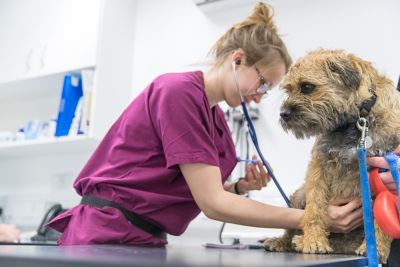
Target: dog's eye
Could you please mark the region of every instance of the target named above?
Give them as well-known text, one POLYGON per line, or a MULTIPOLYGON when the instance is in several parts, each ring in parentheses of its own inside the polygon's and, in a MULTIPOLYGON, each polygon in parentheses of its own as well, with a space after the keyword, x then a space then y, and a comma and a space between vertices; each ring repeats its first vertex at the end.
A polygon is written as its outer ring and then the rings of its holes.
POLYGON ((303 83, 300 85, 300 89, 301 93, 306 95, 312 93, 315 88, 315 85, 308 83, 303 83))

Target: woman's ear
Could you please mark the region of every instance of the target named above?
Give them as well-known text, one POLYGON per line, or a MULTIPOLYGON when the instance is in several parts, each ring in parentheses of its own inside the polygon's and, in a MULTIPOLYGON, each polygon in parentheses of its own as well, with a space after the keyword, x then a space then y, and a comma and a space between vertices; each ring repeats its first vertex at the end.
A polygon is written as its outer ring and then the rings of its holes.
POLYGON ((237 65, 237 66, 245 63, 246 59, 246 57, 245 53, 243 49, 239 48, 239 49, 233 51, 232 56, 232 61, 236 63, 234 64, 237 65))

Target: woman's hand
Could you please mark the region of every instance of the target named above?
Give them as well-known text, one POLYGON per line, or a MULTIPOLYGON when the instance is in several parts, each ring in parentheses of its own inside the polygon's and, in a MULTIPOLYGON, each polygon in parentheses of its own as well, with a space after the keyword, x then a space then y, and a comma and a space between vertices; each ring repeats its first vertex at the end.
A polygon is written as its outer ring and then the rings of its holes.
POLYGON ((357 228, 362 225, 363 221, 363 213, 361 205, 361 198, 351 200, 349 199, 338 199, 334 201, 329 205, 328 209, 328 213, 330 220, 330 231, 336 233, 347 233, 357 228))
POLYGON ((267 184, 270 180, 271 179, 268 173, 266 172, 262 163, 259 159, 258 161, 256 156, 251 157, 253 160, 257 160, 257 164, 248 164, 246 167, 246 174, 244 178, 238 181, 237 190, 238 188, 239 193, 243 194, 246 193, 251 190, 261 190, 264 186, 265 188, 267 184))
POLYGON ((20 238, 20 232, 16 227, 15 225, 4 224, 0 224, 0 241, 7 242, 14 242, 19 240, 20 238))
MULTIPOLYGON (((379 176, 383 183, 389 191, 395 194, 398 194, 395 183, 394 184, 393 178, 389 170, 388 172, 379 173, 379 176)), ((387 162, 384 157, 368 157, 367 160, 368 165, 374 167, 380 168, 389 169, 387 162)), ((400 145, 392 152, 398 155, 400 154, 400 145)))

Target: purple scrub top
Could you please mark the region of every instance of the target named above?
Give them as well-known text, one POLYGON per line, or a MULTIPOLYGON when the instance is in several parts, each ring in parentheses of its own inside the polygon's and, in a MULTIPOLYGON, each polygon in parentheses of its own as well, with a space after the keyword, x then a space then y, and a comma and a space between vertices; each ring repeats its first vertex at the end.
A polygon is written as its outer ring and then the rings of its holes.
MULTIPOLYGON (((118 203, 125 208, 132 211, 163 229, 170 235, 182 235, 190 222, 200 213, 199 209, 179 168, 179 164, 192 163, 202 163, 220 167, 222 183, 226 181, 236 164, 236 156, 235 149, 224 114, 218 105, 210 109, 205 92, 203 75, 201 71, 181 73, 172 73, 159 76, 131 103, 109 130, 75 181, 74 187, 79 195, 89 194, 118 203)), ((153 246, 164 246, 168 241, 153 236, 132 225, 119 210, 111 207, 98 208, 85 205, 79 205, 56 217, 48 226, 64 233, 58 241, 59 245, 92 244, 123 244, 153 246)), ((200 180, 208 177, 199 177, 200 180)))

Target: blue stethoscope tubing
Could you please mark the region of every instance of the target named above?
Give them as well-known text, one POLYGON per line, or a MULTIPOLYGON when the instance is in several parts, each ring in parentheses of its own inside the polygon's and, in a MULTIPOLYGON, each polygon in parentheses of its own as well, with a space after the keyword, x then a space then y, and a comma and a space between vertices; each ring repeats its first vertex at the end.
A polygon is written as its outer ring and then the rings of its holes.
POLYGON ((289 199, 286 195, 276 178, 271 168, 265 159, 260 149, 258 142, 258 140, 254 126, 250 117, 243 97, 240 91, 238 77, 237 79, 236 70, 236 63, 232 61, 232 68, 234 80, 240 97, 242 109, 242 112, 247 125, 248 131, 256 150, 259 157, 265 167, 266 168, 269 175, 278 189, 281 195, 284 199, 288 207, 291 207, 291 203, 289 199))
POLYGON ((267 170, 267 171, 269 175, 272 179, 277 188, 284 199, 288 207, 291 207, 291 203, 290 201, 283 190, 275 176, 271 168, 265 159, 260 149, 258 142, 258 140, 254 126, 250 117, 247 109, 245 101, 241 101, 242 111, 247 124, 249 134, 260 159, 267 170))

